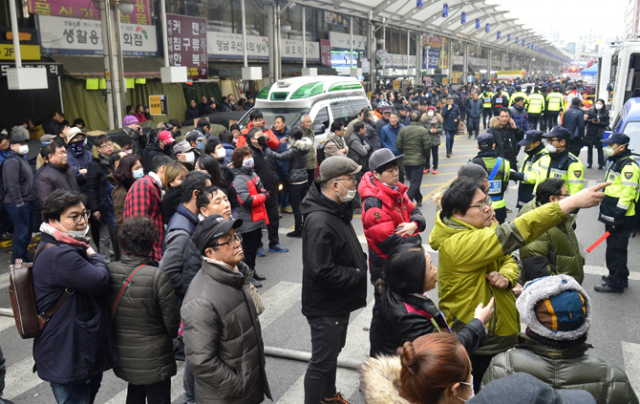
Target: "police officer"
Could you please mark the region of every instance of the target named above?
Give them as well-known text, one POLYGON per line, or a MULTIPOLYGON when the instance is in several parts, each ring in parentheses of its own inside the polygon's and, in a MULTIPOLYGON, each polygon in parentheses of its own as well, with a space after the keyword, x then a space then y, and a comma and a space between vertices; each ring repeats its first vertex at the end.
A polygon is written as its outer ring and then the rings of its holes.
POLYGON ((602 140, 603 144, 607 145, 604 150, 611 162, 605 176, 605 180, 613 183, 605 188, 605 198, 600 205, 599 221, 604 222, 606 231, 611 234, 606 240, 606 264, 610 275, 601 277, 606 283, 594 287, 595 291, 607 293, 623 293, 624 288, 628 286, 629 271, 627 265, 627 257, 628 243, 631 232, 635 225, 635 212, 638 194, 640 175, 640 168, 628 149, 630 138, 622 133, 614 133, 607 139, 602 140))
POLYGON ((584 183, 584 167, 581 161, 575 156, 569 153, 568 145, 571 134, 566 128, 555 126, 549 133, 542 136, 547 140, 546 147, 548 154, 542 156, 540 160, 540 174, 538 184, 549 178, 561 178, 565 181, 565 185, 570 195, 573 195, 583 189, 584 183))
POLYGON ((553 127, 557 125, 558 120, 558 116, 562 110, 563 102, 563 96, 560 92, 560 88, 558 86, 554 87, 552 92, 547 95, 546 100, 546 104, 545 108, 546 114, 546 125, 545 129, 553 127))
POLYGON ((507 213, 506 205, 504 197, 507 187, 510 175, 510 164, 508 160, 501 157, 495 152, 495 143, 493 135, 489 133, 483 133, 478 138, 478 148, 480 151, 477 156, 470 161, 470 163, 478 164, 487 171, 490 188, 488 194, 492 200, 491 205, 495 212, 495 216, 499 223, 503 223, 506 219, 507 213))
POLYGON ((500 85, 497 90, 496 94, 492 98, 491 104, 492 110, 494 116, 498 116, 500 113, 500 108, 509 106, 509 96, 502 85, 500 85))
POLYGON ((509 106, 513 106, 516 97, 522 97, 524 100, 524 107, 527 108, 528 104, 528 95, 524 92, 522 92, 520 84, 515 87, 516 92, 511 95, 510 100, 509 106))
MULTIPOLYGON (((536 86, 533 93, 529 95, 529 102, 527 110, 528 114, 529 124, 530 128, 537 130, 540 119, 545 107, 545 99, 540 93, 540 89, 536 86)), ((542 127, 547 127, 543 122, 542 127)))
POLYGON ((492 101, 493 93, 490 86, 488 86, 484 88, 484 91, 479 95, 483 102, 483 109, 482 113, 483 127, 486 130, 488 126, 487 120, 490 120, 492 116, 492 101))
POLYGON ((535 130, 531 130, 526 132, 523 139, 517 144, 523 147, 527 156, 522 165, 520 171, 511 170, 511 178, 520 182, 518 190, 518 198, 517 207, 520 208, 533 199, 535 189, 541 174, 540 162, 542 157, 548 153, 542 141, 543 132, 535 130))

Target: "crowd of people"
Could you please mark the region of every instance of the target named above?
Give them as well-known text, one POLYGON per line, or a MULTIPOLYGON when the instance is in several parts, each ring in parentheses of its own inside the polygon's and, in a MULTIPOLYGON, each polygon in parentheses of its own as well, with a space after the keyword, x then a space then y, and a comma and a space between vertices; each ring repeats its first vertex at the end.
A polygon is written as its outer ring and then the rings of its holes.
MULTIPOLYGON (((268 124, 259 109, 252 108, 247 127, 235 126, 213 135, 206 116, 218 110, 214 100, 204 97, 199 107, 193 99, 186 119, 194 119, 194 130, 182 135, 180 121, 170 120, 153 136, 140 130, 145 107, 131 109, 116 140, 104 133, 89 142, 83 129, 55 118, 51 132, 42 136, 41 164, 34 173, 27 159, 29 131, 21 125, 0 136, 4 233, 13 239, 12 261, 33 262, 33 288, 39 314, 56 307, 33 346, 37 376, 50 383, 57 403, 93 403, 106 369, 128 383, 127 403, 171 403, 171 377, 177 373, 176 359, 184 361, 184 403, 260 403, 271 396, 259 317, 264 308, 257 290, 267 278, 259 272, 257 257, 289 251, 280 241, 279 222, 282 213, 293 213, 295 227, 285 236, 302 240, 302 313, 309 323, 312 350, 304 380, 305 404, 347 404, 336 384, 337 358, 345 343, 351 313, 367 305, 367 279, 372 284, 374 303, 370 329, 370 357, 361 368, 366 403, 420 403, 491 402, 513 383, 530 396, 556 395, 568 402, 638 403, 625 373, 585 354, 592 310, 589 297, 582 287, 584 264, 574 231, 577 211, 600 205, 600 219, 612 235, 607 240, 607 263, 610 273, 595 291, 622 293, 628 281, 626 249, 634 223, 640 170, 628 150, 629 138, 621 133, 602 139, 606 112, 600 99, 590 111, 582 111, 580 97, 573 97, 558 126, 554 93, 538 94, 544 83, 535 82, 529 94, 510 93, 503 87, 464 85, 454 91, 446 86, 408 88, 404 93, 375 91, 371 105, 350 122, 335 120, 325 144, 316 149, 311 116, 303 115, 298 126, 289 127, 283 115, 268 124), (434 223, 428 223, 420 209, 424 199, 419 190, 425 173, 438 171, 438 149, 444 135, 447 157, 452 157, 455 137, 466 134, 477 139, 479 154, 458 169, 458 178, 433 199, 439 209, 434 223), (589 135, 608 155, 607 183, 584 189, 580 148, 589 135), (504 196, 509 180, 519 182, 517 219, 508 223, 504 196), (352 225, 354 214, 360 214, 369 254, 365 254, 352 225), (42 238, 34 258, 27 249, 34 231, 42 238), (423 240, 439 253, 437 264, 423 247, 423 240), (525 161, 518 162, 519 147, 525 147, 525 161), (427 294, 438 287, 438 304, 427 294), (324 159, 318 164, 315 151, 323 149, 324 159), (263 228, 267 232, 268 246, 263 245, 263 228), (558 377, 556 368, 571 376, 558 377)), ((222 111, 239 109, 231 94, 223 99, 222 111)))
POLYGON ((207 116, 220 112, 247 111, 251 110, 255 104, 255 98, 253 95, 249 95, 245 98, 240 98, 236 104, 234 94, 229 94, 226 96, 222 96, 219 104, 215 98, 216 97, 203 95, 199 104, 193 99, 189 100, 189 104, 185 116, 185 121, 196 120, 200 117, 207 116))

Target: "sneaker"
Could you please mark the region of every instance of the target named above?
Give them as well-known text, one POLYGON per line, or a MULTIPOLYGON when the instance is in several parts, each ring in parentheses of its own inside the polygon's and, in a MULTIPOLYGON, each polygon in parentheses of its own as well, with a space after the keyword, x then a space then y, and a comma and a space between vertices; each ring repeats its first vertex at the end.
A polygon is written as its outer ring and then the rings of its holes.
POLYGON ((438 169, 433 169, 433 175, 436 175, 438 171, 438 169))
POLYGON ((340 392, 336 392, 336 394, 334 398, 328 400, 326 399, 321 400, 321 404, 350 404, 341 394, 340 392))
POLYGON ((289 249, 279 243, 271 247, 269 247, 269 251, 272 252, 276 252, 285 253, 289 251, 289 249))
POLYGON ((598 285, 594 286, 594 290, 598 292, 605 293, 622 293, 625 291, 623 290, 614 289, 607 284, 605 283, 606 284, 598 285))
POLYGON ((13 236, 13 234, 11 233, 4 233, 0 238, 0 240, 5 241, 12 240, 13 236))
POLYGON ((260 257, 265 257, 266 255, 266 254, 263 249, 263 247, 258 247, 257 252, 257 256, 260 257))
POLYGON ((428 168, 423 171, 424 174, 428 174, 430 171, 430 169, 428 168))
POLYGON ((302 231, 293 231, 286 234, 287 237, 298 238, 302 238, 302 231))
MULTIPOLYGON (((601 279, 603 280, 601 281, 608 282, 609 280, 609 276, 607 275, 602 275, 601 279)), ((624 285, 625 288, 628 288, 628 280, 627 280, 624 285)))
POLYGON ((281 214, 282 213, 292 214, 293 212, 291 206, 287 206, 280 209, 281 214))

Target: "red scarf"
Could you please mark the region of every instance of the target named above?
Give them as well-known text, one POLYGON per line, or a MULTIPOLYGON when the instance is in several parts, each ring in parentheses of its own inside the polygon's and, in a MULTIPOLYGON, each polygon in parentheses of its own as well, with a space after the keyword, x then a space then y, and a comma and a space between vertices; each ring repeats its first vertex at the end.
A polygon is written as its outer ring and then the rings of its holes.
POLYGON ((81 246, 85 251, 90 247, 88 239, 85 241, 78 240, 72 237, 68 234, 64 233, 47 223, 42 223, 40 227, 40 231, 53 237, 59 242, 60 242, 75 246, 81 246))

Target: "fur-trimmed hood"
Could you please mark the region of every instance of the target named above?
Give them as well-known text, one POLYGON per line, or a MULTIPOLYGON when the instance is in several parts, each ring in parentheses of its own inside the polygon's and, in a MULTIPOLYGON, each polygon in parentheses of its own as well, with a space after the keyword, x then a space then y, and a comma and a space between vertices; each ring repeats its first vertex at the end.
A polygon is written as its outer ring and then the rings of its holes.
POLYGON ((361 389, 365 399, 366 404, 410 404, 410 402, 400 396, 399 392, 395 385, 399 382, 401 366, 401 362, 400 357, 396 356, 392 357, 383 355, 376 358, 369 357, 361 366, 359 372, 361 377, 362 385, 361 389))
POLYGON ((492 117, 490 121, 490 126, 491 128, 500 129, 505 129, 510 124, 504 125, 502 124, 498 117, 492 117))
POLYGON ((293 142, 289 142, 287 146, 288 149, 295 147, 303 151, 307 151, 310 150, 313 145, 313 143, 310 138, 303 137, 299 140, 297 140, 293 142))
POLYGON ((430 124, 438 123, 442 124, 444 121, 442 117, 439 113, 435 113, 434 117, 430 117, 426 114, 428 113, 424 113, 421 118, 420 121, 422 123, 432 123, 430 124))

